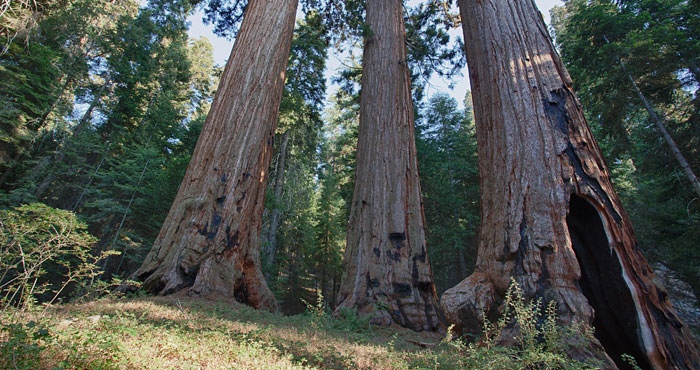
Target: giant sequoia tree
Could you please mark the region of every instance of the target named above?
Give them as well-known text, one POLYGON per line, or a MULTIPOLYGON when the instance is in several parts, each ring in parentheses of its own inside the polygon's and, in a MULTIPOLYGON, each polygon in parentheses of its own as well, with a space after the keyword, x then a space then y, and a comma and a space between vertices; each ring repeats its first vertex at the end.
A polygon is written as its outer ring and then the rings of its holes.
POLYGON ((700 81, 700 70, 693 72, 692 63, 700 64, 700 17, 694 16, 700 12, 700 4, 679 0, 627 0, 618 3, 611 0, 577 0, 568 2, 552 14, 559 52, 574 81, 575 88, 601 146, 609 161, 614 180, 626 185, 616 188, 634 224, 640 247, 650 261, 662 261, 694 287, 695 296, 700 296, 700 205, 697 192, 684 178, 684 171, 700 174, 700 97, 695 88, 700 81), (630 80, 630 76, 653 109, 648 110, 630 80), (675 158, 680 153, 690 165, 686 168, 675 158), (652 119, 652 110, 665 128, 661 130, 652 119), (677 144, 678 153, 668 149, 671 141, 677 144))
POLYGON ((292 36, 297 5, 297 0, 250 0, 246 8, 246 13, 210 111, 196 146, 185 177, 153 248, 140 268, 133 276, 144 281, 144 286, 147 290, 164 294, 185 290, 194 295, 217 293, 233 297, 254 307, 275 310, 278 306, 264 279, 260 268, 259 237, 267 173, 271 157, 274 134, 292 36))
MULTIPOLYGON (((693 198, 700 196, 700 182, 696 175, 700 169, 700 163, 694 160, 698 155, 698 145, 694 140, 700 127, 700 96, 693 93, 700 79, 700 41, 697 36, 700 32, 700 22, 690 15, 699 13, 697 6, 682 0, 628 0, 617 3, 611 0, 592 1, 579 0, 567 2, 565 6, 558 9, 554 17, 561 54, 577 84, 577 89, 588 112, 601 120, 602 129, 621 143, 620 148, 634 144, 634 138, 630 137, 637 127, 648 124, 639 117, 644 110, 656 128, 656 132, 666 143, 671 151, 656 156, 678 165, 688 179, 693 198)), ((662 164, 654 167, 666 167, 662 164)))
POLYGON ((449 320, 466 328, 480 327, 482 313, 495 313, 511 279, 515 278, 528 297, 537 297, 556 302, 560 319, 565 322, 584 321, 595 326, 597 341, 588 348, 576 347, 571 354, 580 357, 597 357, 607 362, 607 367, 614 368, 611 359, 621 366, 620 355, 626 353, 636 357, 641 367, 647 369, 687 369, 700 367, 700 356, 697 345, 673 310, 665 292, 637 248, 634 232, 610 181, 608 170, 572 90, 570 78, 555 51, 540 15, 531 0, 459 0, 474 99, 478 145, 482 212, 478 258, 475 273, 444 294, 442 304, 449 320))
POLYGON ((356 308, 362 315, 372 315, 373 322, 387 325, 394 323, 416 330, 434 330, 439 326, 438 303, 427 254, 414 135, 414 118, 404 33, 402 1, 369 0, 367 4, 366 21, 369 28, 364 51, 356 179, 348 230, 344 270, 339 296, 339 308, 356 308))

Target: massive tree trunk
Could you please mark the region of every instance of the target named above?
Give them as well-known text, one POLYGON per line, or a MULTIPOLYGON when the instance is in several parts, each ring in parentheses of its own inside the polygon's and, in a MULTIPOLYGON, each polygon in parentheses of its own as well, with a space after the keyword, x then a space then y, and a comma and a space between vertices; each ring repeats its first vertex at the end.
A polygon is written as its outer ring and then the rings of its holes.
POLYGON ((607 168, 571 87, 571 81, 551 42, 544 23, 532 0, 459 0, 475 106, 481 185, 481 223, 478 258, 475 273, 445 293, 441 302, 448 320, 467 329, 478 330, 481 325, 482 313, 497 315, 501 301, 512 277, 524 290, 526 297, 557 302, 559 319, 565 323, 581 321, 594 325, 597 340, 586 348, 580 346, 569 351, 577 358, 596 357, 606 362, 609 369, 620 365, 621 353, 633 354, 643 369, 681 369, 700 368, 700 358, 697 345, 671 307, 665 291, 640 253, 629 219, 613 189, 607 168))
POLYGON ((361 315, 371 316, 374 323, 389 325, 393 323, 415 330, 434 330, 440 326, 439 308, 426 248, 423 213, 418 174, 414 136, 414 121, 408 68, 406 64, 406 54, 402 7, 402 1, 368 0, 366 20, 371 30, 364 48, 359 134, 355 185, 349 223, 343 276, 339 297, 339 308, 356 308, 361 315))
POLYGON ((246 13, 213 103, 196 146, 185 177, 153 248, 133 277, 144 281, 144 287, 149 291, 165 294, 186 290, 191 295, 220 294, 231 296, 256 308, 277 310, 277 304, 263 277, 260 266, 259 239, 265 191, 275 129, 296 13, 297 0, 249 0, 246 13))

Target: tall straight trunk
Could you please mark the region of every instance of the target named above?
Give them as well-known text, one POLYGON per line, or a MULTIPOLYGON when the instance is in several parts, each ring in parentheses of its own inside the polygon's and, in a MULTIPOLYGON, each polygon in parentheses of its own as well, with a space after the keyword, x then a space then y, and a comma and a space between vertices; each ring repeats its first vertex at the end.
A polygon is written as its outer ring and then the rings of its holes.
MULTIPOLYGON (((91 103, 70 135, 61 142, 59 151, 52 157, 47 158, 44 160, 32 170, 32 176, 36 176, 42 172, 45 168, 53 163, 61 162, 64 158, 66 149, 82 131, 89 121, 93 111, 97 106, 99 102, 102 98, 105 90, 109 87, 111 87, 111 81, 106 81, 100 88, 91 103)), ((35 198, 40 199, 53 181, 57 174, 56 172, 52 172, 44 178, 35 190, 35 198)))
POLYGON ((297 0, 250 0, 239 32, 206 121, 179 191, 152 249, 133 277, 143 281, 147 290, 161 294, 167 294, 185 290, 191 295, 222 294, 257 308, 277 311, 277 304, 262 275, 260 263, 260 234, 264 197, 275 129, 295 20, 297 0))
POLYGON ((366 18, 370 31, 364 50, 356 178, 348 229, 343 278, 341 284, 338 309, 355 307, 360 315, 371 316, 373 323, 388 325, 394 323, 415 330, 436 330, 441 323, 438 302, 427 252, 424 231, 424 220, 417 165, 414 135, 414 120, 408 67, 406 63, 405 34, 401 1, 368 0, 366 18))
POLYGON ((73 73, 72 75, 67 76, 66 80, 59 91, 57 95, 49 107, 42 115, 38 120, 36 126, 37 132, 39 132, 46 126, 46 121, 50 115, 53 112, 60 102, 65 92, 73 81, 73 73))
POLYGON ((556 302, 560 322, 585 322, 594 325, 597 339, 587 346, 578 345, 569 349, 569 354, 580 359, 595 357, 606 362, 605 368, 624 367, 619 356, 626 353, 635 357, 643 369, 681 369, 700 368, 698 346, 672 308, 666 294, 639 250, 629 219, 613 189, 608 170, 571 87, 571 80, 552 44, 543 21, 532 0, 459 0, 474 99, 478 147, 481 194, 481 222, 478 257, 475 273, 443 294, 441 304, 449 321, 469 330, 479 331, 483 314, 498 314, 502 300, 512 277, 521 286, 526 297, 556 302))
MULTIPOLYGON (((623 71, 629 79, 634 91, 642 102, 648 114, 659 130, 662 136, 670 148, 672 153, 682 168, 696 193, 700 198, 700 182, 668 131, 660 118, 659 118, 654 109, 639 88, 631 74, 628 71, 622 60, 616 56, 618 62, 623 71)), ((607 43, 608 42, 607 37, 604 36, 607 43)))
MULTIPOLYGON (((282 187, 284 182, 285 172, 285 166, 288 148, 289 137, 290 131, 288 130, 283 134, 279 157, 276 168, 275 180, 273 193, 276 202, 280 201, 282 194, 282 187)), ((273 265, 276 252, 276 239, 282 213, 278 204, 272 211, 268 237, 268 244, 266 254, 266 265, 273 265)))
POLYGON ((463 247, 457 247, 458 261, 457 260, 459 269, 458 272, 461 275, 456 279, 453 281, 459 281, 467 276, 468 272, 468 266, 466 256, 466 249, 463 247))
MULTIPOLYGON (((34 137, 29 142, 27 147, 19 147, 12 160, 7 163, 0 163, 0 169, 3 164, 7 167, 0 178, 0 187, 2 187, 12 173, 22 160, 24 156, 31 153, 34 148, 36 138, 39 136, 46 123, 49 116, 54 110, 72 81, 72 77, 68 77, 66 81, 63 84, 57 95, 51 104, 41 116, 36 119, 36 123, 31 128, 35 133, 34 137)), ((0 153, 0 159, 8 157, 8 153, 0 153)))
MULTIPOLYGON (((149 165, 151 158, 148 158, 140 174, 137 182, 124 211, 121 217, 119 225, 116 230, 109 246, 106 250, 100 250, 100 253, 104 251, 107 252, 114 250, 114 247, 120 236, 123 227, 134 201, 149 165)), ((111 279, 112 275, 117 273, 123 262, 126 252, 125 248, 121 253, 118 266, 114 269, 110 269, 109 264, 111 256, 104 258, 102 264, 103 273, 102 274, 102 279, 107 280, 111 279)), ((146 142, 150 142, 150 139, 146 142)))

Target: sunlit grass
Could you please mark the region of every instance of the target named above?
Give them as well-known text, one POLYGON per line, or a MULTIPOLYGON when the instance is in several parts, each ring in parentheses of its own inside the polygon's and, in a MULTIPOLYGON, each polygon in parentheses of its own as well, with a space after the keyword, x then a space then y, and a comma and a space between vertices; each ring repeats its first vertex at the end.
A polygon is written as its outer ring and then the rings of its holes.
POLYGON ((485 323, 486 336, 479 342, 467 344, 460 340, 445 340, 453 334, 417 333, 406 329, 371 326, 368 319, 359 317, 351 311, 343 311, 338 319, 332 317, 324 310, 323 301, 309 307, 305 315, 287 316, 259 311, 233 301, 196 299, 184 297, 147 297, 116 300, 106 299, 80 304, 60 305, 32 312, 8 311, 0 314, 0 369, 316 369, 540 369, 583 370, 598 367, 568 359, 564 352, 564 343, 571 343, 567 336, 578 329, 557 327, 554 306, 550 304, 545 311, 539 302, 526 302, 516 284, 507 293, 506 305, 509 309, 497 323, 485 323), (520 329, 516 347, 500 347, 495 340, 514 325, 520 329), (539 328, 534 322, 546 322, 539 328))
POLYGON ((450 354, 421 348, 408 341, 440 343, 440 335, 432 333, 415 333, 408 330, 374 327, 352 328, 339 320, 301 315, 288 317, 257 311, 235 302, 217 302, 187 298, 158 297, 124 300, 102 300, 84 304, 75 304, 60 306, 47 310, 42 316, 38 313, 27 313, 11 318, 6 314, 2 321, 26 322, 35 321, 50 330, 35 368, 144 369, 387 369, 422 368, 422 362, 438 366, 442 361, 449 362, 450 354))

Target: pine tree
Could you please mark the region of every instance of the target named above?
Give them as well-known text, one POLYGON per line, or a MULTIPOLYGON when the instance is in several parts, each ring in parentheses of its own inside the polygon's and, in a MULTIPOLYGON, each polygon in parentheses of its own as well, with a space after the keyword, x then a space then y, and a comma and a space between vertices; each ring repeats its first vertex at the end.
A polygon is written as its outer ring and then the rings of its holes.
POLYGON ((426 108, 422 110, 417 120, 416 145, 426 221, 426 239, 429 246, 429 255, 434 271, 436 288, 439 293, 453 286, 466 277, 473 269, 476 252, 475 232, 479 223, 478 174, 474 125, 471 109, 471 95, 466 96, 467 107, 465 111, 458 109, 456 100, 445 94, 436 94, 430 99, 426 108))

